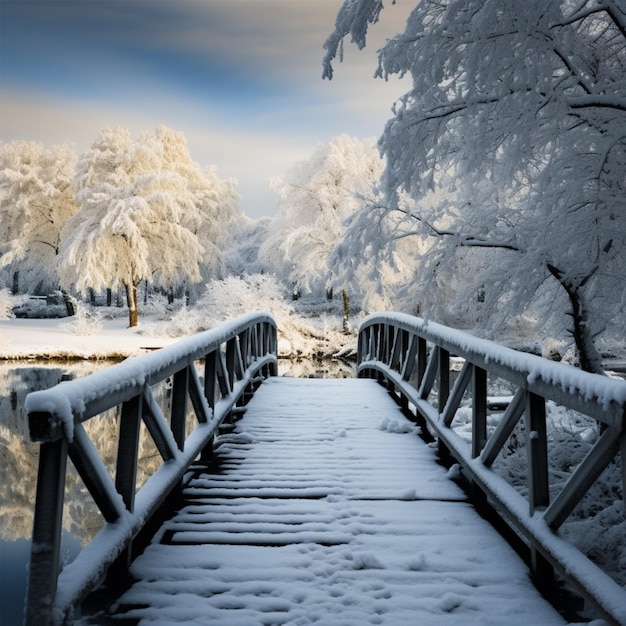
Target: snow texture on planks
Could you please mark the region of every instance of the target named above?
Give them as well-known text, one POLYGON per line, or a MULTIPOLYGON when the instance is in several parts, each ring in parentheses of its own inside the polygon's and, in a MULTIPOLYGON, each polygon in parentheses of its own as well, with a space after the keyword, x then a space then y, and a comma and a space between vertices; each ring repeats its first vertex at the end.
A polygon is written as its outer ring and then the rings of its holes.
POLYGON ((221 436, 217 449, 220 473, 202 472, 186 488, 186 505, 163 528, 153 543, 131 567, 137 581, 117 604, 117 617, 138 618, 141 624, 189 623, 230 625, 281 624, 305 625, 418 624, 563 624, 563 620, 531 585, 525 566, 499 535, 475 512, 435 458, 435 451, 421 440, 382 386, 371 380, 302 379, 274 378, 263 383, 232 433, 221 436))

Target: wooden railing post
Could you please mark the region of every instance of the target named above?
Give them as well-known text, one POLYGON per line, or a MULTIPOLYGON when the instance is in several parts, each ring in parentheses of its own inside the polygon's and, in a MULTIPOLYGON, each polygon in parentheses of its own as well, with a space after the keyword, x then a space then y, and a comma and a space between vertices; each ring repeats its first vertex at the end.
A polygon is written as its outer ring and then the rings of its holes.
POLYGON ((213 351, 205 356, 204 381, 204 391, 207 402, 211 409, 215 409, 217 381, 217 351, 213 351))
POLYGON ((67 457, 67 440, 63 438, 57 441, 42 443, 40 449, 36 502, 33 525, 32 546, 26 601, 25 624, 48 626, 51 622, 51 611, 57 588, 57 579, 60 562, 60 546, 62 527, 62 519, 67 457))
POLYGON ((545 414, 545 399, 528 391, 526 403, 526 431, 528 455, 529 512, 532 516, 537 509, 544 508, 549 505, 549 491, 547 449, 547 438, 545 414))
MULTIPOLYGON (((270 353, 273 349, 277 349, 278 333, 276 326, 270 326, 269 323, 265 325, 269 328, 270 340, 266 353, 270 353)), ((277 376, 278 372, 277 361, 270 361, 265 371, 267 376, 277 376)))
MULTIPOLYGON (((473 459, 479 457, 484 447, 487 440, 487 371, 474 365, 472 375, 472 432, 471 455, 473 459)), ((481 511, 487 503, 487 496, 476 484, 472 479, 471 484, 471 496, 475 505, 481 511)))
POLYGON ((487 440, 487 372, 483 369, 478 367, 474 367, 472 381, 472 457, 475 458, 479 456, 487 440))
MULTIPOLYGON (((549 488, 545 399, 528 391, 526 403, 526 428, 528 459, 529 512, 532 517, 538 509, 543 509, 549 505, 549 488)), ((531 570, 539 585, 547 589, 552 588, 555 584, 554 569, 533 544, 530 551, 531 570)))
MULTIPOLYGON (((128 511, 133 512, 135 499, 137 474, 142 403, 142 396, 136 396, 122 405, 120 420, 115 480, 115 487, 120 494, 128 511)), ((116 573, 121 571, 125 576, 131 563, 133 549, 131 544, 118 559, 112 568, 116 573)))
POLYGON ((142 405, 142 396, 136 396, 122 405, 120 420, 118 448, 116 467, 115 485, 117 490, 121 495, 127 509, 132 512, 134 508, 134 502, 136 487, 139 441, 142 405))
POLYGON ((427 344, 426 340, 422 337, 418 337, 417 356, 417 376, 416 389, 420 389, 423 379, 425 375, 427 363, 427 344))
POLYGON ((448 401, 450 389, 450 355, 448 351, 443 348, 438 348, 439 354, 438 398, 438 405, 440 412, 442 411, 448 401))
POLYGON ((227 378, 230 390, 232 390, 236 376, 236 365, 237 357, 236 353, 237 347, 237 338, 228 339, 226 346, 226 362, 227 378))
POLYGON ((189 369, 187 366, 174 374, 173 380, 171 404, 171 427, 173 435, 179 450, 184 449, 188 400, 189 374, 189 369))

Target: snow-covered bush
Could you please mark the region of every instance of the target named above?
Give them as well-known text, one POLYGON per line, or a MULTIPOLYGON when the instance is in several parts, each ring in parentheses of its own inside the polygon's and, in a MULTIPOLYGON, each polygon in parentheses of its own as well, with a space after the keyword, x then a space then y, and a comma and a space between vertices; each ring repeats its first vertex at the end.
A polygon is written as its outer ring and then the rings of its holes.
POLYGON ((145 316, 159 320, 166 320, 171 318, 173 314, 180 310, 185 308, 185 299, 176 299, 171 304, 166 296, 161 293, 155 292, 149 294, 147 298, 144 297, 141 304, 142 312, 145 316))
POLYGON ((181 308, 167 321, 144 325, 142 332, 179 337, 209 329, 236 316, 256 311, 264 311, 270 313, 276 321, 279 334, 279 356, 294 358, 321 358, 334 355, 350 338, 343 333, 340 314, 335 319, 327 315, 311 318, 297 313, 286 297, 284 288, 274 275, 268 274, 249 274, 241 276, 232 276, 210 282, 194 306, 181 308))
MULTIPOLYGON (((280 285, 273 275, 251 274, 240 277, 230 276, 224 279, 211 281, 205 287, 204 291, 193 306, 182 307, 171 314, 166 324, 158 324, 158 330, 163 334, 176 337, 191 334, 212 328, 225 321, 242 314, 254 311, 266 311, 272 314, 278 322, 289 316, 293 311, 285 299, 280 285)), ((155 329, 151 327, 151 332, 155 329)))
POLYGON ((89 336, 97 333, 102 330, 102 316, 94 309, 81 304, 75 304, 76 312, 69 322, 62 325, 63 329, 80 336, 89 336))
POLYGON ((285 299, 284 288, 272 274, 248 274, 243 276, 230 276, 220 280, 211 281, 206 287, 204 294, 199 299, 196 307, 212 321, 212 325, 248 312, 261 310, 271 313, 279 324, 293 313, 293 308, 285 299))

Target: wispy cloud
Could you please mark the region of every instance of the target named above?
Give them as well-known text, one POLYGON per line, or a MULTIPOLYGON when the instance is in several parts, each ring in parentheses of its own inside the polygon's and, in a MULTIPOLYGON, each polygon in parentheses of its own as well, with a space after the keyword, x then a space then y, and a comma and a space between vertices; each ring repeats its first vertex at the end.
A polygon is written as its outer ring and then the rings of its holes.
POLYGON ((387 37, 400 30, 408 9, 392 6, 384 11, 382 23, 373 29, 373 39, 363 53, 348 47, 344 65, 338 65, 334 81, 321 81, 323 44, 334 23, 339 0, 152 0, 60 1, 2 0, 0 34, 0 139, 7 140, 18 138, 38 140, 48 144, 70 141, 83 151, 103 126, 124 126, 137 133, 162 123, 186 134, 193 158, 204 165, 217 164, 221 175, 238 178, 245 211, 254 216, 273 212, 273 199, 266 191, 267 177, 284 174, 294 161, 307 157, 318 144, 341 132, 363 137, 379 135, 390 112, 390 106, 403 88, 372 78, 376 65, 376 50, 387 37))

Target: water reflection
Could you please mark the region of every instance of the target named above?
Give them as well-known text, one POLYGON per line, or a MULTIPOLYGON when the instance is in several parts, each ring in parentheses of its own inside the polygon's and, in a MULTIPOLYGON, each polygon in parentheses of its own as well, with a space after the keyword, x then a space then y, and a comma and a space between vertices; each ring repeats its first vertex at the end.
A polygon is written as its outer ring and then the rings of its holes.
POLYGON ((324 358, 313 360, 303 360, 279 359, 278 364, 278 372, 279 376, 286 376, 302 378, 350 378, 356 376, 356 368, 355 363, 348 360, 324 358))
MULTIPOLYGON (((3 479, 0 484, 0 538, 7 541, 30 537, 31 532, 38 463, 38 444, 31 443, 29 438, 27 418, 24 408, 24 401, 27 394, 32 391, 51 387, 67 377, 86 376, 104 364, 82 362, 78 364, 58 363, 34 366, 30 363, 13 363, 0 365, 0 466, 2 470, 3 479)), ((69 530, 69 520, 64 520, 64 527, 69 530)))
MULTIPOLYGON (((32 391, 51 387, 65 378, 85 376, 110 363, 106 362, 55 363, 37 364, 26 362, 0 364, 0 465, 2 478, 0 482, 0 567, 0 605, 7 624, 21 624, 27 574, 27 566, 30 556, 30 545, 36 488, 39 445, 30 442, 24 403, 26 395, 32 391)), ((71 528, 77 526, 67 508, 64 513, 64 530, 62 538, 62 559, 66 563, 74 559, 80 548, 80 543, 71 532, 71 528)), ((69 476, 68 489, 79 482, 75 476, 69 476)))

